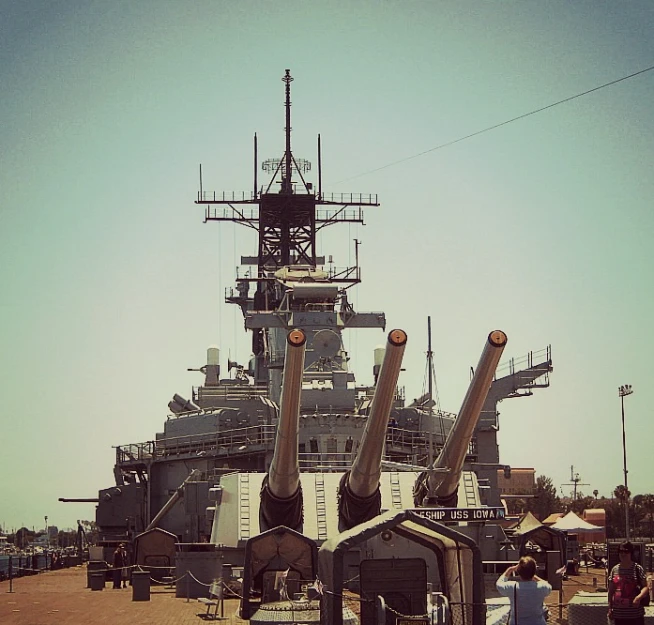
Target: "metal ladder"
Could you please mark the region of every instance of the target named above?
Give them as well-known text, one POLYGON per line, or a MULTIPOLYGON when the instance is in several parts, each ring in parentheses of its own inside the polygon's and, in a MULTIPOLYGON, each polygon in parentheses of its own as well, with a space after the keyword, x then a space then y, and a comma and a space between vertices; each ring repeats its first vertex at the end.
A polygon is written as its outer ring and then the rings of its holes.
POLYGON ((315 480, 316 511, 317 517, 317 536, 318 540, 327 540, 327 524, 326 501, 324 482, 324 475, 320 473, 315 473, 315 480))
POLYGON ((399 475, 399 472, 395 471, 390 471, 390 477, 391 497, 392 507, 395 509, 402 509, 402 500, 399 475))
POLYGON ((246 539, 250 538, 250 491, 249 474, 245 473, 239 473, 239 506, 240 528, 241 538, 246 539))
POLYGON ((477 489, 475 487, 474 481, 471 472, 464 471, 462 475, 463 478, 464 494, 466 505, 466 507, 476 507, 479 505, 477 489))

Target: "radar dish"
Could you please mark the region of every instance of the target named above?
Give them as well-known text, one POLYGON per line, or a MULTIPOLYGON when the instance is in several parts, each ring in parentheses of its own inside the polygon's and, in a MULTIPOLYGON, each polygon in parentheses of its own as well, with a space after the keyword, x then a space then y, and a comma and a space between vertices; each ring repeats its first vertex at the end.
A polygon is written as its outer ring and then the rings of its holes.
POLYGON ((315 353, 322 358, 332 358, 337 354, 340 348, 341 344, 340 336, 332 330, 324 329, 317 332, 313 337, 312 346, 315 353))

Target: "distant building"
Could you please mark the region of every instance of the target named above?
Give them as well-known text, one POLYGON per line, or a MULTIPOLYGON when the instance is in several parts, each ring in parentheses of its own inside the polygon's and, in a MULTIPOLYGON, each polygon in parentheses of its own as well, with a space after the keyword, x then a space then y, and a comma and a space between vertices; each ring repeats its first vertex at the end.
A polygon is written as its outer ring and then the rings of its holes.
POLYGON ((509 472, 502 469, 498 469, 498 486, 500 490, 500 497, 507 498, 533 497, 535 493, 535 468, 511 468, 509 472))

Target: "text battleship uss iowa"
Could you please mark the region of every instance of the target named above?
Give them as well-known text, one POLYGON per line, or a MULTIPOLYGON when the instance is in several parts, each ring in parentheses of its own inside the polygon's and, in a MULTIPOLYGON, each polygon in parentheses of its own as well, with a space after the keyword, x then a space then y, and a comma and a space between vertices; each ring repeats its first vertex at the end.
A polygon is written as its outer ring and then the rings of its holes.
POLYGON ((243 565, 247 540, 281 525, 298 532, 318 545, 388 511, 410 509, 438 521, 490 521, 460 526, 479 546, 483 560, 497 560, 506 535, 493 521, 502 515, 497 469, 511 470, 499 461, 497 403, 503 399, 531 395, 534 388, 547 387, 552 366, 549 349, 528 356, 521 367, 512 360, 499 378, 495 369, 507 339, 502 331, 491 331, 458 416, 435 409, 430 392, 406 406, 403 390, 396 387, 407 337, 402 329, 389 332, 385 349, 375 350, 374 385, 357 386, 343 342, 343 330, 357 328, 386 329, 384 312, 356 313, 346 295, 349 288, 361 281, 357 247, 355 266, 340 269, 316 254, 316 233, 324 227, 345 223, 363 223, 363 206, 379 206, 376 195, 324 194, 322 190, 320 135, 318 139, 318 189, 305 179, 312 166, 291 153, 290 84, 293 78, 285 71, 286 146, 282 158, 263 161, 263 169, 273 174, 266 188, 257 188, 257 140, 254 136, 254 184, 252 193, 208 193, 201 186, 196 203, 206 205, 205 221, 229 221, 250 227, 258 233, 258 255, 240 258, 248 270, 238 272, 236 287, 227 290, 226 301, 241 307, 247 331, 252 333, 252 357, 246 366, 228 360, 228 378, 220 378, 220 351, 216 346, 208 348, 203 385, 193 389, 191 401, 176 394, 168 406, 172 412, 154 441, 116 447, 115 486, 99 491, 96 520, 107 547, 157 527, 171 533, 179 543, 199 543, 209 539, 231 563, 243 565))

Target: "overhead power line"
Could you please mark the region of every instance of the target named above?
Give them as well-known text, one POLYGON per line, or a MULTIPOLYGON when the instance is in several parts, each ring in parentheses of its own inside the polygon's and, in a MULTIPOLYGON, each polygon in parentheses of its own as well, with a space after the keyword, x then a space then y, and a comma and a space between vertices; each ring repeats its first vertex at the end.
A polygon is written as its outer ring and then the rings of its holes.
POLYGON ((441 144, 410 156, 405 157, 387 164, 339 181, 334 184, 339 184, 351 180, 392 167, 399 164, 422 156, 429 153, 442 149, 509 124, 552 108, 565 103, 635 77, 650 71, 654 70, 654 65, 649 67, 577 94, 539 108, 464 136, 441 144))

